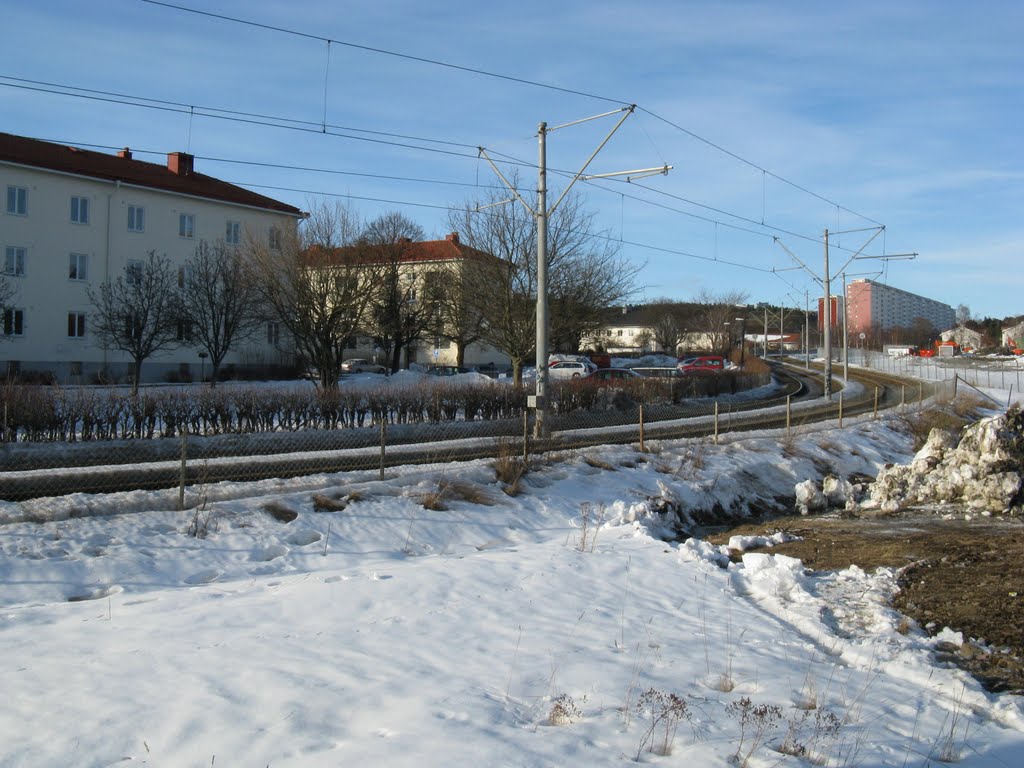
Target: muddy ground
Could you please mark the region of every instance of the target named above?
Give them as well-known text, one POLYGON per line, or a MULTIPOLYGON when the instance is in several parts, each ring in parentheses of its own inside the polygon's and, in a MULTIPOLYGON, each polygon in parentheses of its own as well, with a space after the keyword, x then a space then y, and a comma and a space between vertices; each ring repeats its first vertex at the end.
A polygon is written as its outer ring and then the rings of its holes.
POLYGON ((934 634, 946 626, 963 633, 964 640, 976 640, 957 649, 950 645, 943 654, 969 671, 991 691, 1024 694, 1024 519, 1005 517, 978 517, 968 520, 960 512, 921 510, 889 516, 855 517, 835 515, 777 518, 762 523, 745 525, 706 538, 716 544, 727 544, 729 536, 769 534, 782 529, 803 539, 764 550, 800 558, 812 570, 838 570, 854 564, 869 571, 880 566, 902 569, 899 594, 895 597, 894 606, 924 630, 934 634))

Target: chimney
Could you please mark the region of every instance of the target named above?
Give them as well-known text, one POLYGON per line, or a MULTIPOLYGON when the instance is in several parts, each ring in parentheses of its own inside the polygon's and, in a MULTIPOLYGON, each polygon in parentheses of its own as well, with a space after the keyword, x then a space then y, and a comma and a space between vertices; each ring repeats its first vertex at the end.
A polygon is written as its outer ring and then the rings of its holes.
POLYGON ((460 241, 459 240, 459 236, 458 232, 452 232, 446 236, 446 240, 453 243, 455 245, 459 245, 460 241))
POLYGON ((125 159, 132 159, 132 154, 131 150, 127 147, 117 152, 117 157, 125 159))
POLYGON ((193 174, 193 166, 194 156, 181 152, 168 153, 168 161, 167 166, 169 171, 175 175, 186 176, 193 174))

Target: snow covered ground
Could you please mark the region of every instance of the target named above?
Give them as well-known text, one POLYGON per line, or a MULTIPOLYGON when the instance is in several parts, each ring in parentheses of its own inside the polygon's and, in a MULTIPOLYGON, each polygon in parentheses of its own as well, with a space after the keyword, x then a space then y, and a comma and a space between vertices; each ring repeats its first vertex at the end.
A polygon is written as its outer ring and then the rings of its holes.
MULTIPOLYGON (((525 476, 519 496, 504 494, 489 461, 416 468, 382 481, 370 472, 193 489, 207 498, 201 511, 169 512, 174 494, 137 493, 33 502, 37 522, 0 526, 0 655, 4 668, 0 715, 0 766, 436 766, 673 765, 749 765, 925 766, 944 760, 983 768, 1019 765, 1024 742, 1024 706, 1018 697, 990 695, 964 673, 934 659, 938 640, 906 627, 887 605, 896 574, 849 570, 812 577, 794 559, 750 552, 736 565, 700 538, 672 544, 659 538, 674 510, 747 509, 793 495, 795 484, 830 472, 875 474, 884 463, 911 459, 910 439, 885 418, 805 430, 789 441, 772 432, 654 444, 646 454, 616 446, 563 455, 525 476), (438 490, 447 484, 446 510, 430 510, 438 490), (324 498, 345 502, 345 509, 324 512, 324 498)), ((0 505, 0 519, 17 517, 0 505)))

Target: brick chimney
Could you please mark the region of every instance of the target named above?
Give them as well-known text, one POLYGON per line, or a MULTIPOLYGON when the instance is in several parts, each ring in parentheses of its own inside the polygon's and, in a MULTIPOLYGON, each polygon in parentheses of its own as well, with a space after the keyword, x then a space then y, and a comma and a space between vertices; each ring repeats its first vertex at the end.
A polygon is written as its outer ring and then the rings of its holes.
POLYGON ((131 150, 127 147, 117 152, 117 157, 125 159, 132 159, 132 154, 131 150))
POLYGON ((455 246, 460 244, 458 232, 452 232, 446 236, 446 240, 453 243, 455 246))
POLYGON ((168 161, 167 166, 169 171, 180 176, 187 176, 193 174, 193 168, 194 156, 181 152, 168 153, 168 161))

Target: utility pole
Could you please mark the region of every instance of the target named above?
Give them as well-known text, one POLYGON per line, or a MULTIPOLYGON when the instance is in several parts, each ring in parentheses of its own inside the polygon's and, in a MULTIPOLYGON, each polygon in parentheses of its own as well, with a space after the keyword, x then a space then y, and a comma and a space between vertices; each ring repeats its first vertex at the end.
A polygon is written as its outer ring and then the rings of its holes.
POLYGON ((559 206, 577 181, 620 176, 627 176, 627 181, 657 174, 665 175, 673 168, 667 164, 661 167, 588 175, 584 175, 586 169, 623 123, 635 110, 636 105, 625 107, 551 128, 544 122, 540 123, 538 131, 538 198, 536 210, 530 206, 501 172, 481 146, 478 151, 517 200, 523 205, 536 221, 537 257, 536 345, 536 384, 535 395, 529 397, 527 405, 535 411, 534 436, 540 438, 549 436, 549 428, 547 424, 548 344, 548 317, 547 284, 548 258, 547 250, 548 218, 559 206), (620 113, 623 115, 574 176, 555 203, 548 209, 547 202, 546 171, 546 135, 552 131, 620 113))
POLYGON ((546 181, 546 142, 547 126, 546 122, 541 122, 538 131, 539 152, 538 159, 538 193, 536 217, 537 237, 537 295, 536 318, 536 384, 533 405, 535 409, 535 437, 547 436, 546 414, 547 409, 548 349, 547 236, 548 232, 548 219, 546 181))
POLYGON ((824 371, 824 398, 831 401, 832 391, 832 354, 831 321, 832 317, 831 306, 829 262, 829 232, 825 228, 824 235, 824 267, 823 280, 824 302, 824 332, 823 341, 825 354, 824 371))

